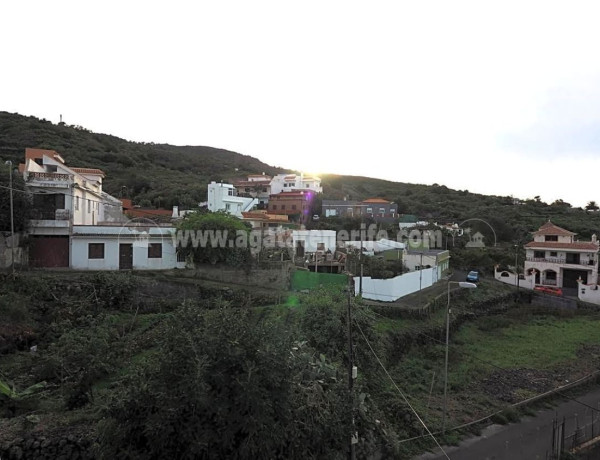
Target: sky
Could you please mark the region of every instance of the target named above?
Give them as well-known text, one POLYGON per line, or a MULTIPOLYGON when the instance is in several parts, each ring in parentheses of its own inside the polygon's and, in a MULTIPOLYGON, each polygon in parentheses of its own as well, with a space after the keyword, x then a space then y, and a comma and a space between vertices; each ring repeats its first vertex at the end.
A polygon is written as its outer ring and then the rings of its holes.
POLYGON ((578 207, 600 198, 596 175, 600 168, 600 41, 600 2, 464 1, 259 1, 35 1, 1 2, 0 7, 0 110, 44 118, 57 123, 61 114, 66 123, 136 141, 220 147, 256 157, 269 164, 308 172, 361 175, 408 183, 437 184, 472 192, 529 198, 539 196, 548 203, 560 198, 578 207))

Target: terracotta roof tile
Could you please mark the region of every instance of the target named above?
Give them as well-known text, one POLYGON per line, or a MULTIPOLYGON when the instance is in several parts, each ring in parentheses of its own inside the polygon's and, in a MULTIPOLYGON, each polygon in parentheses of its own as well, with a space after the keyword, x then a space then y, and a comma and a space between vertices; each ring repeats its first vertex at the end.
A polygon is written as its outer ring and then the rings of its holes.
POLYGON ((551 242, 534 242, 526 243, 525 248, 554 249, 564 249, 583 250, 596 251, 600 248, 596 243, 588 242, 575 242, 571 243, 551 242))
POLYGON ((572 232, 571 232, 552 223, 552 222, 548 221, 548 222, 539 228, 540 229, 532 234, 537 235, 551 235, 568 236, 572 236, 577 234, 572 232))
POLYGON ((381 198, 371 198, 363 201, 363 203, 383 203, 387 204, 392 202, 389 201, 381 198))
POLYGON ((70 169, 80 174, 100 175, 104 177, 106 175, 105 174, 102 170, 94 168, 85 168, 71 167, 70 169))

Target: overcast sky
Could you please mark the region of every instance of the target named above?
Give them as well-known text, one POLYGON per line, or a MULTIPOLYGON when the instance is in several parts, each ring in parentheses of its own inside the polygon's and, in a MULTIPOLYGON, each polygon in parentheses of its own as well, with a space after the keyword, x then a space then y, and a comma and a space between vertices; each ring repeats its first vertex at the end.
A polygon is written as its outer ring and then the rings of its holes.
POLYGON ((528 198, 540 195, 548 203, 558 198, 579 206, 600 198, 597 176, 600 169, 600 2, 364 1, 160 1, 6 1, 0 4, 0 110, 35 116, 57 122, 61 113, 65 122, 136 141, 221 147, 255 156, 270 164, 307 171, 363 175, 410 183, 443 184, 456 189, 528 198))

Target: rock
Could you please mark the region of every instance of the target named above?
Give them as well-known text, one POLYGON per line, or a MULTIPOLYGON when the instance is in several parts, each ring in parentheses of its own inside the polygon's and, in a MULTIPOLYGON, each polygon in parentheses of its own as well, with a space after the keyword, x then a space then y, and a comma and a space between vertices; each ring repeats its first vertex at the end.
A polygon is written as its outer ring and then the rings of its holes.
POLYGON ((17 445, 13 445, 10 450, 9 453, 9 460, 21 460, 23 457, 23 452, 21 448, 17 445))

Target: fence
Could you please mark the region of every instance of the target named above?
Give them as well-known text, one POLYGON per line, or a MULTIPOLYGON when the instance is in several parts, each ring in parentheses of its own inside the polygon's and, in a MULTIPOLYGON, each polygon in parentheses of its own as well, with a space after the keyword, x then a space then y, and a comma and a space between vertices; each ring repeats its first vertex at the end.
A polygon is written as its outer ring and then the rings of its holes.
MULTIPOLYGON (((363 277, 363 297, 367 299, 389 302, 393 302, 402 297, 420 290, 431 286, 438 281, 438 271, 436 267, 403 274, 389 279, 373 279, 370 277, 363 277)), ((359 295, 359 277, 354 277, 355 287, 355 294, 359 295)))

